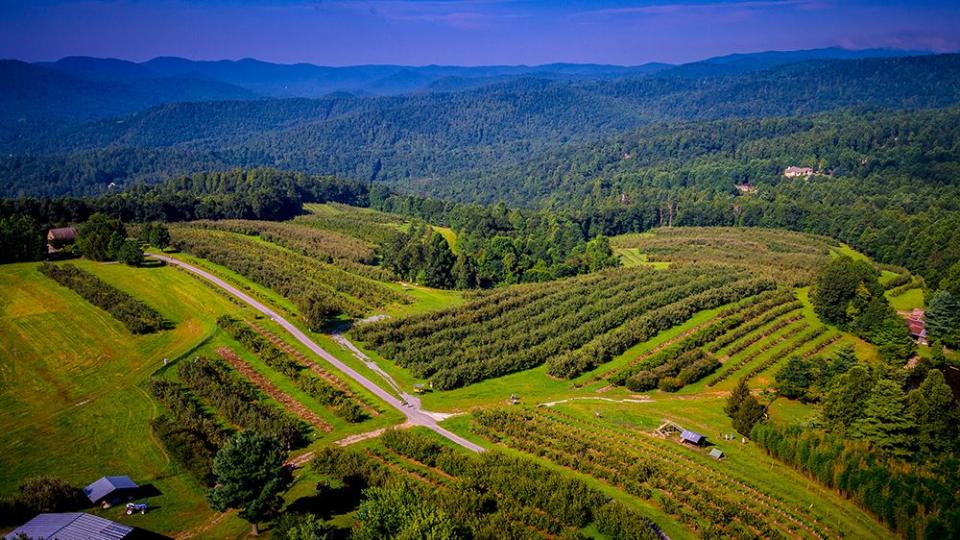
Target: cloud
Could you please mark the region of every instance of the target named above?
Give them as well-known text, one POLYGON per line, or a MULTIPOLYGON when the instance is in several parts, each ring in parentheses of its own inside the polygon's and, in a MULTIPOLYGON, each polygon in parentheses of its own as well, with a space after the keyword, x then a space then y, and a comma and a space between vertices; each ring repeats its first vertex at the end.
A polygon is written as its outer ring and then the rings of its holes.
POLYGON ((628 6, 612 8, 604 8, 577 12, 578 16, 597 17, 620 16, 629 15, 675 15, 687 13, 699 13, 715 11, 735 10, 739 12, 784 8, 811 10, 825 9, 830 6, 826 2, 815 0, 746 0, 742 1, 727 1, 696 3, 683 3, 653 4, 638 6, 628 6))

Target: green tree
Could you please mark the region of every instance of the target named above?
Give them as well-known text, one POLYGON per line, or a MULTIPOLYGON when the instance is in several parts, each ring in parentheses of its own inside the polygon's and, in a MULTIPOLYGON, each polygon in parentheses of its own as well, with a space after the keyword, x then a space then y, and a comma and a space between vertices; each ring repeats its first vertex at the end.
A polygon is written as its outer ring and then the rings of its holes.
POLYGON ((867 367, 857 365, 839 377, 834 385, 824 398, 822 412, 823 419, 836 430, 842 431, 863 415, 865 397, 874 383, 867 367))
POLYGON ((960 262, 953 264, 947 271, 945 276, 941 280, 939 284, 939 290, 945 291, 955 296, 960 296, 960 262))
POLYGON ((258 523, 273 518, 283 505, 282 494, 290 483, 290 473, 284 464, 282 447, 275 437, 260 435, 252 431, 243 431, 231 438, 215 457, 213 467, 216 484, 208 493, 207 499, 213 509, 222 512, 230 508, 240 509, 239 516, 251 523, 253 536, 259 534, 258 523))
POLYGON ((151 245, 161 250, 170 245, 171 237, 168 229, 163 223, 152 223, 147 230, 148 230, 146 241, 151 245))
POLYGON ((862 416, 851 425, 850 435, 854 437, 862 437, 892 454, 901 457, 909 457, 911 444, 911 435, 916 429, 916 423, 907 408, 906 397, 898 384, 888 379, 881 379, 873 385, 864 403, 862 416))
POLYGON ((909 393, 907 399, 909 413, 915 419, 917 426, 917 440, 920 450, 930 456, 935 456, 957 449, 959 439, 958 426, 960 426, 960 412, 953 398, 952 392, 942 372, 937 369, 930 369, 921 385, 909 393))
POLYGON ((463 538, 448 515, 435 506, 423 504, 423 499, 413 487, 401 482, 383 487, 374 487, 364 490, 365 499, 357 513, 357 518, 360 524, 353 534, 355 540, 378 540, 384 538, 411 540, 451 540, 463 538))
POLYGON ((44 244, 43 237, 34 219, 27 215, 19 215, 4 218, 0 218, 0 263, 31 261, 42 259, 44 252, 44 244))
POLYGON ((740 433, 745 436, 749 437, 752 429, 756 423, 762 420, 766 413, 766 408, 752 395, 748 395, 741 403, 733 419, 733 427, 740 433))
POLYGON ((331 296, 317 291, 311 291, 305 295, 296 299, 297 306, 305 322, 310 329, 318 332, 327 322, 341 314, 342 311, 337 300, 331 296))
POLYGON ((812 363, 798 356, 792 356, 781 370, 776 375, 777 392, 781 395, 790 399, 807 399, 809 387, 814 383, 813 367, 812 363))
POLYGON ((925 314, 925 323, 930 340, 938 340, 949 347, 954 348, 960 347, 960 295, 952 293, 947 290, 939 290, 931 299, 925 314))
POLYGON ((135 267, 141 266, 144 260, 144 256, 138 240, 130 238, 125 240, 117 252, 116 257, 118 261, 127 265, 135 267))
POLYGON ((125 228, 119 220, 113 219, 102 213, 95 213, 84 223, 79 227, 77 243, 79 249, 83 256, 91 260, 100 261, 114 260, 121 245, 126 237, 125 228))
POLYGON ((448 289, 453 287, 453 281, 452 270, 456 260, 450 248, 449 244, 443 236, 438 233, 433 233, 427 245, 423 284, 431 287, 448 289))
POLYGON ((824 266, 819 273, 810 298, 816 313, 825 321, 844 327, 851 323, 869 303, 875 297, 882 297, 883 291, 877 280, 878 274, 872 266, 865 261, 853 259, 847 256, 842 256, 833 259, 824 266))
POLYGON ((280 517, 271 531, 271 537, 280 540, 326 540, 332 537, 332 529, 326 525, 322 519, 313 514, 304 514, 287 512, 280 517))
POLYGON ((750 390, 745 379, 741 378, 736 386, 732 391, 728 399, 724 409, 726 413, 729 417, 734 418, 743 402, 750 394, 750 390))
POLYGON ((19 485, 18 490, 18 501, 32 512, 60 512, 74 510, 83 505, 83 495, 81 490, 62 479, 50 476, 42 476, 29 479, 19 485))

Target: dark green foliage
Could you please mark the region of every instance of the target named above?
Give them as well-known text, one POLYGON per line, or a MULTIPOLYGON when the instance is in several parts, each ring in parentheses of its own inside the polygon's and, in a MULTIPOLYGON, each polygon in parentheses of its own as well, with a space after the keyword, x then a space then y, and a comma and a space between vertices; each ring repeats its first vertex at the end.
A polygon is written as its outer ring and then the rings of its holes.
POLYGON ((881 379, 875 383, 864 401, 862 414, 850 427, 848 432, 851 437, 864 437, 879 448, 893 455, 904 457, 911 455, 915 440, 916 422, 907 406, 906 398, 899 384, 887 379, 881 379))
MULTIPOLYGON (((136 185, 127 190, 90 198, 21 198, 0 200, 0 216, 31 215, 41 226, 84 221, 99 213, 127 222, 173 222, 206 219, 247 219, 280 220, 289 219, 301 213, 303 202, 339 202, 361 206, 369 205, 368 187, 360 183, 328 177, 264 169, 238 170, 223 172, 199 172, 190 176, 174 178, 152 186, 136 185)), ((98 238, 95 252, 100 253, 107 249, 108 242, 98 238)), ((113 225, 99 216, 96 221, 98 229, 106 229, 113 225)))
POLYGON ((836 377, 846 372, 857 363, 856 356, 851 346, 841 347, 833 358, 826 358, 818 356, 807 358, 799 356, 792 356, 776 375, 777 393, 782 396, 807 402, 815 402, 820 400, 823 394, 836 377))
POLYGON ((797 468, 828 487, 837 489, 844 495, 870 511, 884 523, 905 538, 916 539, 956 538, 960 533, 960 508, 957 504, 957 494, 960 490, 960 477, 955 473, 959 465, 954 457, 941 456, 922 467, 913 466, 896 459, 879 457, 871 447, 846 440, 841 436, 799 427, 781 427, 773 423, 761 423, 754 428, 751 438, 771 455, 784 462, 797 468))
POLYGON ((299 448, 306 443, 309 426, 277 407, 263 401, 264 396, 259 390, 232 372, 223 362, 202 357, 182 362, 178 366, 178 372, 184 384, 231 422, 245 429, 257 431, 278 439, 285 448, 299 448))
POLYGON ((171 242, 171 238, 169 230, 163 223, 157 222, 149 222, 142 225, 140 236, 140 241, 162 250, 169 246, 171 242))
POLYGON ((206 486, 212 486, 214 482, 213 464, 217 449, 199 432, 186 428, 162 416, 150 422, 154 434, 163 444, 167 452, 199 482, 206 486))
POLYGON ((879 273, 866 261, 853 259, 847 256, 842 256, 833 259, 824 266, 811 293, 810 298, 816 312, 824 320, 842 327, 846 327, 854 322, 867 307, 871 300, 883 294, 883 290, 878 281, 879 273))
POLYGON ((844 374, 839 376, 836 382, 823 399, 822 415, 825 422, 831 429, 842 433, 863 416, 866 399, 875 382, 867 367, 857 364, 844 374))
POLYGON ((767 409, 751 394, 748 384, 748 377, 740 378, 737 385, 733 390, 727 400, 724 409, 727 414, 732 420, 733 427, 742 434, 749 437, 753 426, 765 418, 767 409))
POLYGON ((451 517, 435 506, 425 505, 419 493, 405 482, 396 482, 383 487, 370 487, 363 492, 365 499, 358 512, 359 527, 353 532, 352 537, 359 540, 378 540, 384 538, 429 538, 433 540, 452 540, 465 538, 451 517))
POLYGON ((50 263, 44 263, 38 268, 41 273, 76 292, 90 303, 106 311, 123 324, 134 334, 144 334, 172 328, 172 324, 161 316, 157 311, 130 295, 104 282, 95 276, 70 264, 55 265, 50 263))
POLYGON ((97 261, 104 261, 115 260, 126 236, 125 228, 119 220, 113 219, 102 213, 95 213, 78 228, 78 235, 77 242, 78 248, 83 256, 89 259, 97 261))
POLYGON ((280 540, 328 540, 335 538, 333 528, 326 525, 322 519, 311 513, 302 514, 290 511, 286 511, 277 519, 271 528, 271 537, 280 540))
POLYGON ((841 256, 830 261, 821 271, 810 297, 816 312, 825 321, 856 333, 878 346, 882 357, 890 361, 903 363, 914 353, 916 346, 905 323, 889 305, 883 293, 883 289, 878 280, 879 274, 868 262, 841 256))
POLYGON ((213 464, 213 472, 216 482, 207 497, 212 509, 222 512, 230 508, 240 509, 239 516, 252 524, 253 534, 257 534, 259 522, 272 519, 284 505, 282 495, 292 480, 289 469, 284 465, 284 453, 280 443, 276 438, 260 435, 253 431, 245 431, 237 434, 218 452, 213 464))
POLYGON ((942 289, 933 295, 925 312, 925 323, 929 340, 934 341, 936 340, 952 348, 960 347, 960 294, 951 293, 946 289, 942 289))
POLYGON ((792 399, 803 399, 807 397, 807 393, 814 380, 813 367, 813 363, 798 356, 791 356, 784 366, 776 375, 777 390, 780 395, 792 399))
POLYGON ((960 450, 960 408, 954 399, 951 389, 946 383, 943 373, 937 369, 930 369, 919 387, 909 392, 907 399, 907 409, 906 416, 911 417, 916 421, 917 429, 916 441, 920 451, 932 458, 960 450))
POLYGON ((0 263, 6 263, 38 260, 43 257, 44 249, 43 233, 34 219, 29 215, 14 215, 6 217, 0 217, 0 263))
POLYGON ((116 259, 120 262, 127 265, 135 267, 142 266, 144 259, 144 255, 138 240, 130 238, 127 238, 121 245, 116 254, 116 259))
POLYGON ((76 510, 88 504, 82 490, 57 477, 47 476, 29 478, 18 486, 16 497, 20 504, 33 513, 51 512, 60 512, 76 510))
POLYGON ((724 407, 726 414, 732 418, 735 417, 737 412, 744 401, 750 394, 750 390, 746 379, 740 379, 737 384, 731 392, 724 407))

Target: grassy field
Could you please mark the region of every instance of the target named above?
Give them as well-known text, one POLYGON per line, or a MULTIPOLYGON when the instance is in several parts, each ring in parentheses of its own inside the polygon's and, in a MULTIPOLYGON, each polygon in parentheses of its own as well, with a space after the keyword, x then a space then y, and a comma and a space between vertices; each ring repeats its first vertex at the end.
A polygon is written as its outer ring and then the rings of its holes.
MULTIPOLYGON (((216 316, 237 311, 235 305, 181 271, 166 267, 133 269, 120 265, 75 261, 77 265, 109 283, 142 299, 176 324, 175 329, 145 336, 133 336, 117 320, 39 273, 36 264, 0 265, 0 354, 5 360, 0 405, 0 492, 7 493, 25 478, 49 473, 83 485, 107 474, 125 474, 142 484, 152 484, 162 495, 150 500, 158 509, 143 516, 117 517, 118 510, 106 511, 108 517, 159 532, 176 532, 203 522, 212 514, 204 501, 201 487, 169 459, 159 442, 152 437, 148 422, 160 412, 142 388, 142 382, 168 358, 173 359, 191 352, 214 334, 216 316)), ((246 526, 237 520, 223 521, 224 531, 242 531, 246 526)))

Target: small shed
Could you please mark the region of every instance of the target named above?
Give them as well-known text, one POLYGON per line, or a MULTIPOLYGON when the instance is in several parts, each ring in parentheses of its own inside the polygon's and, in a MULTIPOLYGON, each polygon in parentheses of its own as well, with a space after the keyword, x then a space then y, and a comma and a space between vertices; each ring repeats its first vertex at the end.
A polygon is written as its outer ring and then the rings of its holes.
POLYGON ((102 502, 113 503, 120 500, 125 496, 132 497, 139 486, 135 483, 127 476, 106 476, 97 480, 83 489, 84 493, 93 504, 98 504, 102 502))
POLYGON ((97 516, 79 512, 69 513, 46 513, 40 514, 25 524, 5 536, 5 540, 14 540, 22 535, 32 539, 85 540, 122 540, 132 534, 134 529, 97 516))
POLYGON ((713 448, 709 453, 710 456, 719 461, 720 460, 725 457, 723 452, 718 448, 713 448))
POLYGON ((687 430, 683 430, 680 437, 682 442, 696 446, 701 446, 706 443, 706 437, 698 433, 687 430))

